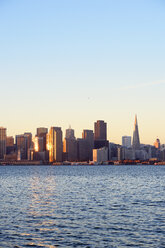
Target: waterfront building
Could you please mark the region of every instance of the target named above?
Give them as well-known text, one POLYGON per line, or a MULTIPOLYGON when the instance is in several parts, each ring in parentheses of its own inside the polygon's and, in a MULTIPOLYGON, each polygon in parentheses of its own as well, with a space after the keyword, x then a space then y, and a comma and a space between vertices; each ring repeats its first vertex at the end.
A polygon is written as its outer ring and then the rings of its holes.
POLYGON ((77 147, 77 140, 72 138, 66 138, 66 136, 63 142, 63 149, 64 161, 68 161, 73 162, 71 161, 76 161, 78 160, 77 147))
POLYGON ((48 141, 49 157, 49 161, 52 162, 62 162, 62 153, 63 149, 62 138, 62 132, 61 127, 51 127, 49 131, 48 137, 48 141))
POLYGON ((114 160, 112 161, 117 160, 117 156, 118 152, 117 151, 118 147, 117 144, 110 142, 109 145, 109 160, 114 160))
POLYGON ((139 133, 138 129, 137 116, 135 116, 134 130, 133 133, 133 141, 132 146, 134 150, 139 150, 140 148, 140 144, 139 133))
POLYGON ((132 148, 128 148, 120 146, 118 146, 117 151, 118 155, 117 153, 117 160, 134 160, 135 158, 135 153, 133 149, 132 148))
POLYGON ((122 136, 122 146, 128 148, 132 147, 131 146, 131 136, 122 136))
POLYGON ((98 120, 98 121, 94 123, 94 139, 97 140, 107 140, 107 124, 102 120, 98 120))
POLYGON ((78 151, 77 149, 78 157, 78 161, 87 161, 89 160, 88 149, 88 141, 84 139, 78 138, 77 141, 77 147, 78 151))
POLYGON ((124 147, 119 146, 117 149, 117 159, 118 161, 123 160, 124 160, 124 147))
POLYGON ((99 163, 108 161, 108 148, 106 147, 102 147, 104 148, 97 149, 93 149, 93 162, 99 163))
POLYGON ((88 153, 88 160, 92 160, 93 159, 93 155, 94 141, 94 135, 93 130, 83 130, 82 137, 83 139, 87 141, 88 145, 88 149, 87 147, 88 153))
POLYGON ((18 159, 21 160, 26 160, 28 156, 28 150, 27 145, 28 137, 26 135, 22 134, 20 135, 16 135, 16 140, 15 138, 16 142, 16 146, 18 155, 18 159))
POLYGON ((0 127, 0 160, 3 160, 6 153, 6 128, 2 127, 0 127))

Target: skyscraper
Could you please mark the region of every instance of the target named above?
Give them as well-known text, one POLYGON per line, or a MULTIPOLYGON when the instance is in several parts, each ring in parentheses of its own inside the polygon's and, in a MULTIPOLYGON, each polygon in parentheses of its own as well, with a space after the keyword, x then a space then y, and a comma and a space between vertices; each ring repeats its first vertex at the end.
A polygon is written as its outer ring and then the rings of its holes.
POLYGON ((47 134, 48 132, 48 128, 43 127, 39 127, 38 129, 37 127, 37 136, 39 137, 43 134, 47 134))
POLYGON ((32 133, 28 132, 24 133, 24 136, 28 137, 27 138, 27 149, 30 149, 32 146, 32 133))
POLYGON ((27 148, 28 140, 28 136, 23 134, 21 135, 16 135, 16 139, 15 137, 16 142, 17 152, 19 155, 20 160, 24 160, 27 159, 28 155, 28 146, 27 148))
POLYGON ((2 159, 4 159, 4 155, 6 154, 6 128, 0 127, 0 159, 4 160, 2 159))
POLYGON ((88 160, 92 160, 93 159, 93 155, 94 141, 94 135, 93 130, 83 130, 82 137, 84 139, 87 141, 88 149, 88 160))
POLYGON ((122 136, 122 146, 127 147, 125 148, 130 148, 131 146, 131 136, 122 136))
POLYGON ((137 119, 137 115, 135 115, 134 132, 133 130, 133 141, 132 146, 134 150, 136 150, 140 149, 140 142, 139 135, 138 126, 137 119))
POLYGON ((94 139, 97 140, 107 140, 107 124, 102 120, 98 120, 98 121, 94 123, 94 139))
POLYGON ((71 127, 68 128, 70 129, 66 129, 66 138, 69 139, 67 138, 71 139, 75 139, 74 132, 73 128, 72 130, 71 127))
POLYGON ((68 138, 64 138, 63 145, 63 150, 64 160, 71 161, 71 162, 73 161, 77 161, 78 157, 77 150, 77 141, 76 139, 68 138))
POLYGON ((107 123, 106 123, 102 120, 98 120, 98 121, 94 123, 94 148, 97 149, 104 147, 109 147, 109 141, 107 141, 107 123))
POLYGON ((69 129, 66 129, 66 137, 64 138, 63 145, 63 152, 64 160, 71 161, 77 161, 78 157, 77 150, 77 140, 75 138, 74 134, 74 130, 69 127, 69 129))
POLYGON ((48 138, 48 142, 49 142, 48 146, 49 150, 49 161, 52 162, 62 162, 62 147, 63 149, 62 141, 62 131, 60 127, 51 127, 49 131, 48 138))

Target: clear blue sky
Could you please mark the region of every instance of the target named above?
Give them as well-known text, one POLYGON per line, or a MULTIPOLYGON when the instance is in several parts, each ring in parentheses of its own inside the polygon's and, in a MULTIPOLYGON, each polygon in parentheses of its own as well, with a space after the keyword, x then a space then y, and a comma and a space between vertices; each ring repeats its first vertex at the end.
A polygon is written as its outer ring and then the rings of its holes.
POLYGON ((1 87, 0 106, 0 126, 7 126, 8 136, 30 131, 34 133, 37 126, 61 126, 64 132, 70 123, 76 132, 76 136, 80 137, 83 129, 93 129, 93 122, 101 118, 108 123, 108 138, 113 142, 121 143, 121 135, 132 135, 133 129, 134 115, 137 114, 138 118, 141 142, 152 144, 158 135, 162 143, 165 143, 165 40, 165 2, 161 0, 84 0, 80 1, 74 0, 26 0, 0 0, 0 83, 1 87))

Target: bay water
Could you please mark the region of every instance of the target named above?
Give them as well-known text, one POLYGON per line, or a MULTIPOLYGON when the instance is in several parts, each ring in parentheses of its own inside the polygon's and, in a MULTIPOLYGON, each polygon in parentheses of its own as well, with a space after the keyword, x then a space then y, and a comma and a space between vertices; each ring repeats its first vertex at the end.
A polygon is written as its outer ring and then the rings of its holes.
POLYGON ((138 247, 161 248, 165 247, 165 166, 104 166, 0 166, 0 247, 50 247, 138 247))

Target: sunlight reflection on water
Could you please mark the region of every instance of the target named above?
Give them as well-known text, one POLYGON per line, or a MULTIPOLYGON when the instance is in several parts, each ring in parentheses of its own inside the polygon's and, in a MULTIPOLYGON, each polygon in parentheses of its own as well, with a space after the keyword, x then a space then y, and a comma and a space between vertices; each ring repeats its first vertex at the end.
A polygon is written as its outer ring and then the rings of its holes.
POLYGON ((0 193, 1 197, 0 204, 0 247, 80 247, 156 247, 165 247, 165 217, 164 213, 165 205, 165 167, 143 166, 92 166, 94 167, 84 166, 75 167, 67 166, 56 167, 48 166, 7 166, 5 167, 0 167, 0 193))

